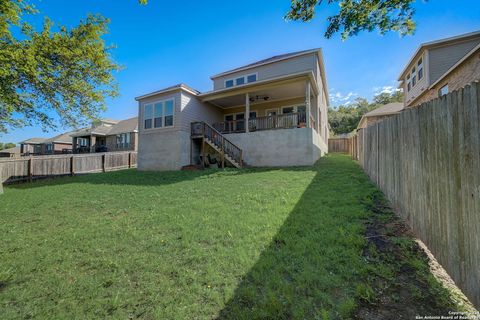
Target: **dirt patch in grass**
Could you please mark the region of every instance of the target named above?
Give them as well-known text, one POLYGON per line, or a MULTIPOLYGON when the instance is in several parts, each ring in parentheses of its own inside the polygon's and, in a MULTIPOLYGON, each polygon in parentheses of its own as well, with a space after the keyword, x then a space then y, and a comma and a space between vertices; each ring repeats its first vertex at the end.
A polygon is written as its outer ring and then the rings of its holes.
POLYGON ((415 240, 409 228, 401 219, 396 216, 386 200, 380 192, 375 192, 365 203, 368 210, 373 212, 367 222, 365 236, 367 240, 367 244, 363 253, 365 259, 372 267, 365 283, 357 287, 357 293, 359 302, 355 314, 355 318, 364 319, 413 319, 417 316, 447 315, 452 311, 459 311, 458 301, 453 301, 451 292, 442 286, 429 270, 429 259, 426 254, 415 240))

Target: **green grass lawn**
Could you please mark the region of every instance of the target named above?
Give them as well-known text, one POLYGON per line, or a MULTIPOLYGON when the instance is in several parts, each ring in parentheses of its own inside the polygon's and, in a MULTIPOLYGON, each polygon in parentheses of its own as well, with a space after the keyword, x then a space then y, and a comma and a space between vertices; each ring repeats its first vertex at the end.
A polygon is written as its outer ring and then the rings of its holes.
MULTIPOLYGON (((44 319, 83 318, 207 319, 216 318, 247 319, 344 319, 354 316, 361 306, 374 304, 383 286, 395 281, 396 261, 366 258, 366 225, 372 214, 368 206, 377 190, 354 162, 344 155, 332 155, 322 159, 315 167, 277 169, 209 170, 194 172, 139 172, 132 170, 63 178, 7 187, 0 198, 0 314, 2 319, 27 318, 44 319)), ((432 303, 447 304, 444 291, 433 280, 427 289, 435 298, 424 295, 425 289, 411 288, 412 295, 417 299, 427 298, 432 303)), ((404 262, 417 265, 412 270, 429 279, 423 259, 404 262)), ((412 247, 400 242, 402 248, 412 247)))

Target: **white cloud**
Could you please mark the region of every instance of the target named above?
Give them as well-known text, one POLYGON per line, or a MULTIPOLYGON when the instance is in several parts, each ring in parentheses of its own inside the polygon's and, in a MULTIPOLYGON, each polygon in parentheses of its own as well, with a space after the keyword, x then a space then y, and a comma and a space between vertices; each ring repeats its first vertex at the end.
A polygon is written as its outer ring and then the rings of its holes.
POLYGON ((373 87, 374 95, 382 94, 380 93, 384 93, 393 94, 391 93, 402 91, 402 90, 393 86, 385 86, 381 87, 373 87))
POLYGON ((337 92, 333 89, 332 89, 330 95, 329 93, 330 102, 335 105, 344 105, 352 103, 357 96, 358 98, 358 94, 354 92, 349 92, 346 94, 340 93, 342 92, 337 92))

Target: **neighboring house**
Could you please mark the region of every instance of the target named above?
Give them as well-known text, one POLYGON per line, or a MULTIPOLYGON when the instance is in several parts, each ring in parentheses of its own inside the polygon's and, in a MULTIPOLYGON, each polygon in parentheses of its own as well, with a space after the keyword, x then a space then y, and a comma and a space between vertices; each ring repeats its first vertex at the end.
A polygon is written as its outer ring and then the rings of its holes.
POLYGON ((405 94, 405 106, 411 107, 433 99, 463 87, 472 82, 480 79, 480 31, 475 32, 435 41, 422 44, 410 60, 398 79, 405 94))
POLYGON ((403 102, 393 102, 395 103, 390 103, 369 112, 363 115, 357 127, 357 130, 365 128, 371 125, 384 119, 392 116, 398 114, 403 111, 405 107, 403 102))
POLYGON ((72 132, 67 132, 56 136, 51 138, 45 139, 42 144, 41 150, 41 154, 47 154, 45 155, 54 154, 63 154, 72 152, 72 135, 77 131, 70 131, 72 132))
POLYGON ((91 127, 79 130, 71 135, 72 139, 74 153, 91 152, 124 151, 137 150, 138 128, 138 119, 137 117, 120 121, 116 120, 104 119, 94 122, 91 127))
POLYGON ((38 155, 42 154, 43 146, 43 144, 46 139, 44 138, 40 138, 34 137, 36 138, 31 138, 24 141, 20 142, 20 151, 22 155, 38 155))
POLYGON ((139 104, 139 135, 138 166, 139 170, 174 170, 186 165, 219 162, 241 167, 245 163, 254 166, 282 166, 311 165, 327 151, 328 131, 327 110, 329 102, 322 54, 321 49, 313 49, 276 56, 212 76, 213 91, 202 93, 184 84, 177 85, 137 97, 139 104))
POLYGON ((16 147, 0 150, 0 158, 8 157, 11 158, 16 157, 20 157, 20 147, 16 146, 16 147))

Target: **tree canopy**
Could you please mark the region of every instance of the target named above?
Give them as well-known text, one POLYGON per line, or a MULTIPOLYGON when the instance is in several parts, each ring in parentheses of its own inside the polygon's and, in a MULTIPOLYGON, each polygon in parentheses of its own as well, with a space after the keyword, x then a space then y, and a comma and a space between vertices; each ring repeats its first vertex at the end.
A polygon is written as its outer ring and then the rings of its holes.
POLYGON ((2 150, 12 148, 16 146, 14 143, 4 143, 0 142, 0 150, 2 150))
POLYGON ((49 19, 45 17, 43 25, 38 31, 24 19, 25 15, 38 14, 35 8, 24 0, 1 0, 0 5, 0 132, 5 132, 10 128, 39 124, 44 129, 57 127, 57 123, 74 127, 96 118, 105 107, 105 97, 117 95, 117 88, 112 73, 120 68, 113 62, 109 53, 110 49, 101 37, 107 32, 108 20, 99 15, 90 15, 75 27, 69 29, 63 26, 57 26, 49 19))
POLYGON ((338 13, 327 18, 328 26, 324 37, 330 38, 339 31, 343 38, 356 35, 362 31, 372 31, 377 29, 382 35, 389 31, 396 31, 403 35, 412 34, 415 29, 415 24, 413 20, 414 10, 411 4, 416 0, 309 0, 291 0, 291 6, 290 10, 285 16, 286 20, 291 20, 307 22, 313 19, 316 11, 322 4, 331 5, 338 5, 339 9, 338 13))
POLYGON ((363 115, 386 104, 393 102, 403 102, 403 93, 400 91, 395 91, 391 93, 387 92, 383 92, 376 95, 371 103, 365 98, 357 98, 354 103, 346 105, 342 105, 335 108, 330 107, 328 111, 328 119, 331 130, 335 135, 342 134, 347 134, 353 132, 357 127, 363 115))

